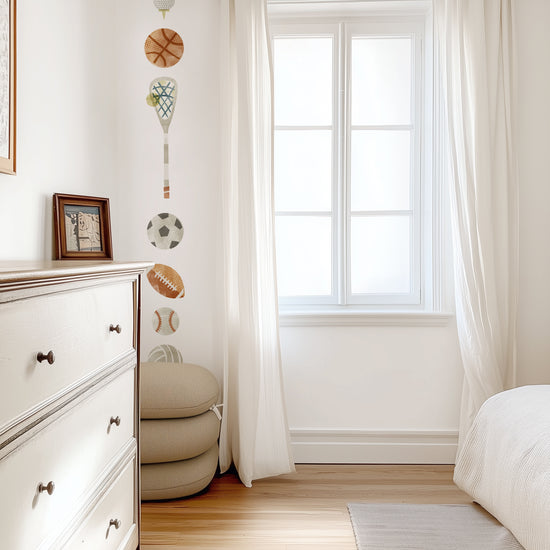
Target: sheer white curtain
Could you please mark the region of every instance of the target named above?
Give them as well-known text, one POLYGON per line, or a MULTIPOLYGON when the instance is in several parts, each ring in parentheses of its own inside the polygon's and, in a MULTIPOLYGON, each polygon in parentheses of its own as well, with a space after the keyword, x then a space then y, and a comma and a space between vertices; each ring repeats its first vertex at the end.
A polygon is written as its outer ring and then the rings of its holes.
POLYGON ((256 479, 294 471, 284 400, 279 341, 277 294, 275 273, 272 174, 272 77, 270 44, 267 25, 265 0, 221 0, 222 76, 222 200, 225 304, 222 322, 224 326, 224 407, 220 441, 220 465, 222 472, 228 469, 233 461, 243 483, 248 486, 256 479))
POLYGON ((452 181, 452 214, 455 272, 456 312, 461 351, 465 374, 460 425, 459 447, 481 404, 492 395, 515 384, 517 289, 518 285, 517 184, 513 134, 514 88, 513 0, 434 0, 435 16, 449 135, 452 181))

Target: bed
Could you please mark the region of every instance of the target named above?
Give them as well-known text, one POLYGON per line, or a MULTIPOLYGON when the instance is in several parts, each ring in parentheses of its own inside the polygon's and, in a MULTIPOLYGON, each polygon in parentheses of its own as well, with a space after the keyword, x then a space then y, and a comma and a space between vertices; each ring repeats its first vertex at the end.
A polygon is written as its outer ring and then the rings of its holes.
POLYGON ((507 527, 527 550, 550 550, 550 384, 522 387, 500 393, 487 400, 480 410, 458 456, 455 471, 455 483, 507 527))

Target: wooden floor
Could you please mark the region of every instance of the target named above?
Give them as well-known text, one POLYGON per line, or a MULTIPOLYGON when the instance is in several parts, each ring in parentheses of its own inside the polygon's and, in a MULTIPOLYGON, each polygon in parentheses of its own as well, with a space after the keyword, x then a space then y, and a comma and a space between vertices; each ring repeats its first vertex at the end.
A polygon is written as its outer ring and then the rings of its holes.
POLYGON ((245 488, 232 473, 215 478, 207 493, 187 499, 158 502, 143 502, 142 507, 142 527, 141 550, 211 549, 232 550, 356 550, 353 532, 346 506, 347 502, 440 503, 468 503, 472 500, 452 484, 452 466, 324 465, 297 465, 297 473, 254 482, 252 488, 245 488))

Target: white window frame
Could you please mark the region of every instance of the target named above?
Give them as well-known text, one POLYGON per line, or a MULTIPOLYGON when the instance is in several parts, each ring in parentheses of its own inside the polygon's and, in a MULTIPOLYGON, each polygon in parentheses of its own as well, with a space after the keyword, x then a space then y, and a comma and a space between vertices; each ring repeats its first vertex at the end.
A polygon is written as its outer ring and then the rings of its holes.
POLYGON ((438 146, 437 140, 438 130, 434 115, 438 96, 434 95, 433 71, 425 70, 432 67, 431 2, 403 1, 323 3, 313 2, 284 2, 271 0, 270 9, 270 28, 273 36, 302 36, 307 28, 313 36, 334 35, 333 146, 333 196, 332 200, 333 258, 333 289, 331 297, 279 297, 281 320, 287 319, 289 324, 368 324, 382 320, 382 324, 388 324, 388 319, 404 319, 406 324, 418 324, 414 320, 421 319, 421 324, 426 324, 426 314, 431 314, 436 325, 446 321, 450 315, 441 311, 450 301, 442 295, 442 263, 444 256, 441 217, 442 198, 439 184, 442 168, 434 162, 433 148, 438 146), (345 97, 346 117, 337 116, 343 110, 341 89, 351 93, 351 86, 343 86, 350 70, 349 65, 340 70, 343 60, 350 62, 351 37, 361 34, 388 36, 412 36, 414 45, 414 91, 412 95, 415 154, 410 157, 418 160, 413 172, 416 183, 412 197, 413 229, 411 236, 413 247, 412 293, 405 299, 396 295, 371 295, 367 301, 364 296, 351 295, 349 264, 350 259, 349 236, 351 218, 349 206, 349 146, 351 133, 349 97, 345 97))

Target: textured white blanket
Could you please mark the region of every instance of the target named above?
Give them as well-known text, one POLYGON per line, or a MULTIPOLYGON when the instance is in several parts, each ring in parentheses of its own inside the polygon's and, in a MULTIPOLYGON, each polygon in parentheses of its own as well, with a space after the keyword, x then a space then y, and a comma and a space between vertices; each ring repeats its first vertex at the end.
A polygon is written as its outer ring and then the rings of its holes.
POLYGON ((550 385, 522 387, 500 393, 487 400, 480 410, 459 454, 455 471, 455 483, 507 527, 527 550, 550 550, 550 385))

